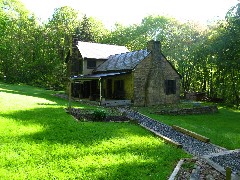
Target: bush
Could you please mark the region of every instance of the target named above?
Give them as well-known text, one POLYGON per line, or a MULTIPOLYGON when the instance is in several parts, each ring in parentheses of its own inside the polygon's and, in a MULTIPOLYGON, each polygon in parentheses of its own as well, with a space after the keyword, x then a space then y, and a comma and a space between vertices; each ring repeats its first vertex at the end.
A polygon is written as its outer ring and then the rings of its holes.
POLYGON ((103 110, 101 110, 97 109, 99 110, 94 110, 93 115, 94 115, 94 119, 92 120, 97 121, 104 121, 106 117, 106 112, 103 110))

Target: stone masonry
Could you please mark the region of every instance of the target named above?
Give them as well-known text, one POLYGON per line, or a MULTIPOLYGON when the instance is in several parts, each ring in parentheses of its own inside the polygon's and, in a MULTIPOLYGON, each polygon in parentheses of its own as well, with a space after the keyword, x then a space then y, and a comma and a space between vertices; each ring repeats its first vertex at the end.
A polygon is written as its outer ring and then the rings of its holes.
POLYGON ((148 41, 148 51, 151 52, 135 69, 134 74, 134 105, 139 106, 148 106, 162 104, 178 103, 180 96, 180 75, 176 71, 161 53, 161 45, 159 41, 148 41), (176 80, 176 93, 174 94, 166 95, 165 88, 165 83, 164 85, 165 80, 176 80))

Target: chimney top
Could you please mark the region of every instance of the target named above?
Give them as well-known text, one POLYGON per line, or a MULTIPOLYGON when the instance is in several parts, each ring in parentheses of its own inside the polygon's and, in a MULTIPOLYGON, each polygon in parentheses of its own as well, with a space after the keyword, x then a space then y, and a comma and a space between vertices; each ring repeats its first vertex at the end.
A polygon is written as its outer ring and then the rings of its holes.
POLYGON ((152 52, 155 53, 160 53, 161 51, 161 45, 160 41, 158 41, 150 40, 149 42, 148 40, 147 46, 147 50, 152 52))

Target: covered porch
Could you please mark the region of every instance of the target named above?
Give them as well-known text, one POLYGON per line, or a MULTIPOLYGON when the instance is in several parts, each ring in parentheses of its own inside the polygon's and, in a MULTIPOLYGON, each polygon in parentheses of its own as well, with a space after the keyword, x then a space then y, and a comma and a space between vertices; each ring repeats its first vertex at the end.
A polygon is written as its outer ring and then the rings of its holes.
POLYGON ((126 99, 125 95, 124 84, 124 80, 113 80, 113 78, 120 77, 128 73, 126 72, 113 72, 115 73, 96 74, 86 75, 74 76, 69 78, 68 91, 69 101, 69 105, 67 106, 71 107, 71 101, 73 96, 75 100, 77 99, 80 101, 84 99, 87 100, 91 101, 95 101, 99 103, 99 105, 106 106, 118 106, 129 105, 131 104, 131 100, 126 99))

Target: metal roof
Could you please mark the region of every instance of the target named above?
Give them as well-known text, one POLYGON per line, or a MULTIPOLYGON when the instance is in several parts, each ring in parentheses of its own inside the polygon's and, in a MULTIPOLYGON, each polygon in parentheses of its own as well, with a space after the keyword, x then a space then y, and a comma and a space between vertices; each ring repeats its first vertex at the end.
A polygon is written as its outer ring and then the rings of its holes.
POLYGON ((119 54, 113 55, 110 56, 107 61, 106 61, 96 68, 95 72, 99 72, 114 71, 131 70, 135 68, 140 62, 148 56, 150 52, 149 52, 146 50, 138 50, 140 51, 136 51, 119 54))
POLYGON ((129 51, 125 46, 121 46, 113 45, 103 44, 87 42, 78 41, 78 45, 77 46, 83 58, 87 58, 102 59, 108 59, 110 55, 118 54, 123 53, 129 52, 129 51))
POLYGON ((115 72, 113 73, 109 73, 97 74, 83 75, 77 76, 73 76, 69 79, 74 80, 88 80, 99 79, 105 77, 115 76, 125 74, 128 72, 115 72))

